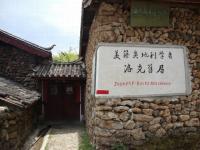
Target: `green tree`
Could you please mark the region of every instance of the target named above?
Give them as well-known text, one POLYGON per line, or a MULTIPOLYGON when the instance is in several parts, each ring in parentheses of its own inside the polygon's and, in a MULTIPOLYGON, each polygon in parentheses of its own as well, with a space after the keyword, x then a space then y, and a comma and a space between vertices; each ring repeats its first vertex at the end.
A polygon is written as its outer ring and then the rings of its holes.
POLYGON ((61 52, 56 55, 53 55, 53 61, 56 62, 69 62, 77 60, 79 57, 78 58, 78 53, 74 50, 70 49, 69 51, 65 51, 61 52))

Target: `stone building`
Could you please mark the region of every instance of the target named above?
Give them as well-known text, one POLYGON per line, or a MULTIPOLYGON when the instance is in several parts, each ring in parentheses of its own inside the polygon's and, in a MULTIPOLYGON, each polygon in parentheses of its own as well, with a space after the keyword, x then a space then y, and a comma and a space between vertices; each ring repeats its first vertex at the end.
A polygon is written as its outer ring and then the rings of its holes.
POLYGON ((38 103, 40 99, 40 94, 37 92, 32 90, 28 90, 18 83, 9 80, 2 77, 0 77, 0 149, 3 150, 13 149, 14 150, 20 149, 27 137, 31 132, 34 127, 36 127, 37 119, 39 114, 39 110, 38 103))
POLYGON ((35 126, 40 112, 40 103, 41 96, 36 90, 36 85, 35 81, 31 77, 35 67, 41 64, 45 64, 52 60, 52 56, 51 52, 47 49, 51 49, 51 47, 46 49, 44 48, 24 40, 19 38, 4 31, 0 30, 0 150, 6 150, 11 149, 16 150, 20 149, 24 142, 27 137, 35 126))
POLYGON ((84 94, 85 76, 86 76, 84 63, 80 60, 74 62, 66 63, 52 63, 52 55, 50 50, 54 47, 54 45, 48 48, 44 48, 42 47, 19 38, 4 31, 0 30, 0 77, 4 77, 11 80, 15 81, 21 84, 29 89, 36 89, 40 91, 41 97, 40 105, 41 107, 42 115, 44 115, 45 119, 52 120, 58 120, 69 119, 82 120, 84 112, 84 94))
POLYGON ((8 33, 2 30, 0 30, 0 76, 2 76, 8 78, 12 80, 20 83, 27 87, 32 88, 34 88, 35 84, 33 80, 33 79, 30 78, 30 75, 33 71, 34 67, 35 67, 40 64, 44 64, 47 63, 52 60, 52 55, 49 48, 44 48, 15 36, 8 33))
POLYGON ((134 26, 130 25, 131 11, 131 7, 133 7, 135 1, 132 1, 133 5, 127 0, 83 0, 82 17, 82 21, 80 49, 80 56, 82 56, 86 65, 87 74, 85 104, 85 110, 86 126, 92 142, 99 148, 112 145, 116 143, 122 143, 131 147, 135 145, 141 145, 152 138, 157 137, 161 138, 172 134, 198 132, 200 125, 200 47, 200 13, 199 9, 200 3, 198 0, 185 1, 187 0, 158 0, 152 3, 167 4, 169 7, 169 18, 167 26, 134 26), (134 97, 128 98, 105 98, 97 99, 91 94, 92 82, 92 71, 93 59, 96 47, 99 42, 112 43, 131 43, 140 42, 152 44, 169 44, 186 46, 188 49, 188 58, 191 71, 192 92, 188 95, 184 96, 151 97, 151 101, 146 101, 150 97, 144 98, 138 98, 134 97))

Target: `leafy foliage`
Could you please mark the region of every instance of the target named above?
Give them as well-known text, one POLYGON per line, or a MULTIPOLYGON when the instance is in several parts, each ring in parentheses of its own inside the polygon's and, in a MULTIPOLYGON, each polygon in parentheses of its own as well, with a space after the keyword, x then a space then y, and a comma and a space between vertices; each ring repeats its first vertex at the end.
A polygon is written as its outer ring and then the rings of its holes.
POLYGON ((56 55, 53 56, 53 61, 56 62, 69 62, 74 61, 78 59, 78 55, 77 52, 71 49, 70 50, 65 52, 61 52, 56 55))

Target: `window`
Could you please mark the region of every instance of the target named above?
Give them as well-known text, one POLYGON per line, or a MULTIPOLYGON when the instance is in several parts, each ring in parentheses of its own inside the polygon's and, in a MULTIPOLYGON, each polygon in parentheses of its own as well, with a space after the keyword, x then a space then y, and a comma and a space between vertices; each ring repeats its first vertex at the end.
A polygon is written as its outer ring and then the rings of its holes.
POLYGON ((68 94, 73 94, 74 91, 72 86, 66 86, 65 89, 65 93, 68 94))
POLYGON ((51 85, 49 90, 49 94, 52 95, 57 95, 58 93, 58 89, 56 85, 51 85))

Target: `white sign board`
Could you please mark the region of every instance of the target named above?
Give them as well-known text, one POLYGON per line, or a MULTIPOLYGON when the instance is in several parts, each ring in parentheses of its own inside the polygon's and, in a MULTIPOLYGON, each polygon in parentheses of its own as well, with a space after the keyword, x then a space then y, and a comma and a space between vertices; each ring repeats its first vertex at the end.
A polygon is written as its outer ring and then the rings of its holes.
POLYGON ((95 97, 136 97, 159 96, 186 95, 191 94, 191 86, 189 76, 187 60, 186 53, 186 47, 180 46, 158 45, 129 44, 110 44, 100 43, 97 48, 94 60, 93 71, 93 90, 95 97))

